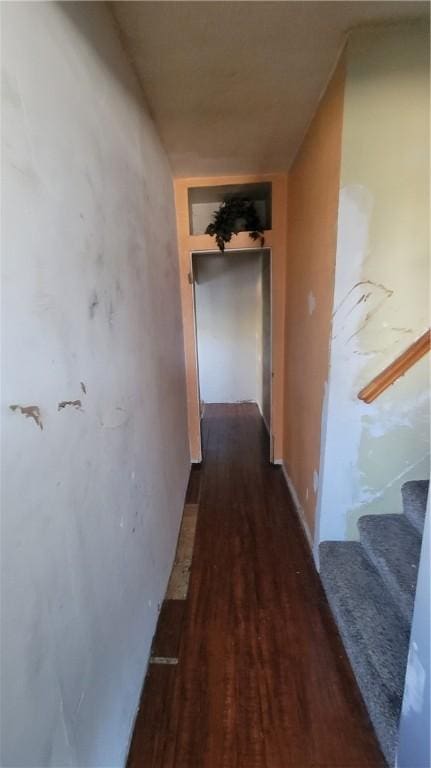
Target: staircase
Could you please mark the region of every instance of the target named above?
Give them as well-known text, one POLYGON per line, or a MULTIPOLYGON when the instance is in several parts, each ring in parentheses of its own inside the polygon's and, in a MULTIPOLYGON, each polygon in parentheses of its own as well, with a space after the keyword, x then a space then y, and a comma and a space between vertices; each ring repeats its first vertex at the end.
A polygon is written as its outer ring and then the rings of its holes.
POLYGON ((394 766, 409 640, 421 544, 429 485, 429 481, 409 481, 402 486, 403 514, 371 515, 362 517, 358 522, 361 542, 323 542, 320 546, 320 576, 371 720, 389 766, 394 766))

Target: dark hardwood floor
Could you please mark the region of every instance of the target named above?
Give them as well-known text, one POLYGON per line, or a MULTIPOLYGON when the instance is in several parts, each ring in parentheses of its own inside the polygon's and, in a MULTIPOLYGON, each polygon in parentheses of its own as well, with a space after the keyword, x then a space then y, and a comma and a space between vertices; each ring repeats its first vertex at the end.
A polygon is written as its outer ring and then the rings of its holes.
POLYGON ((178 654, 178 665, 150 665, 130 753, 128 768, 380 768, 384 762, 331 616, 302 531, 292 507, 281 470, 270 466, 267 434, 255 405, 207 405, 203 425, 204 462, 201 469, 192 469, 188 501, 200 503, 189 591, 183 609, 173 601, 165 602, 154 647, 163 649, 166 656, 178 654))

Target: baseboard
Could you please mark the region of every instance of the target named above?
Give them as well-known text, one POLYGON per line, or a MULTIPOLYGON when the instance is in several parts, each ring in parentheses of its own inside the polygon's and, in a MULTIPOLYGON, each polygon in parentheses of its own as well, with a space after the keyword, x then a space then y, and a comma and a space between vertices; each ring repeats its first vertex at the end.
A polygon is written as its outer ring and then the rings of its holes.
POLYGON ((270 429, 268 424, 262 412, 261 411, 261 415, 263 423, 269 437, 271 436, 270 429))
POLYGON ((262 419, 265 427, 269 436, 270 436, 270 428, 265 418, 261 404, 258 400, 250 401, 250 402, 254 402, 257 406, 262 419))
POLYGON ((299 498, 293 483, 289 476, 284 463, 280 462, 284 478, 294 505, 296 513, 300 522, 314 559, 314 544, 305 516, 304 511, 300 503, 299 498))

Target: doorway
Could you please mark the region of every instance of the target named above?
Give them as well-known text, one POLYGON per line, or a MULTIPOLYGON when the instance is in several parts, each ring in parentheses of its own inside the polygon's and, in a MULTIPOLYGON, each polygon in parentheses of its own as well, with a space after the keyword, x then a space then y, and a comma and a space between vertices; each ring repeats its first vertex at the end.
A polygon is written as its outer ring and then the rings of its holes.
MULTIPOLYGON (((269 248, 221 252, 202 252, 192 254, 195 313, 195 323, 200 409, 201 418, 206 404, 251 402, 255 403, 271 436, 271 256, 269 248)), ((272 462, 272 446, 269 457, 272 462)))

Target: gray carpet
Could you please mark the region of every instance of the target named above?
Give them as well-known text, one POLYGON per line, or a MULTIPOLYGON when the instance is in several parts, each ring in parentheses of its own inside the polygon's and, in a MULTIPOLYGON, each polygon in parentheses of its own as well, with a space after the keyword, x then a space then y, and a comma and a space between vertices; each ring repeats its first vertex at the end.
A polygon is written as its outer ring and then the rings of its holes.
POLYGON ((406 620, 410 625, 412 617, 421 544, 421 538, 418 532, 409 522, 405 515, 389 515, 364 516, 359 521, 360 540, 366 554, 377 569, 392 597, 406 620))
POLYGON ((403 507, 404 513, 421 535, 423 531, 429 487, 429 481, 425 480, 423 481, 411 481, 404 483, 401 490, 403 501, 403 507))
POLYGON ((411 622, 428 488, 428 481, 412 481, 402 486, 403 514, 365 516, 359 520, 360 542, 323 542, 320 546, 320 575, 336 622, 377 736, 388 764, 394 766, 411 622))

